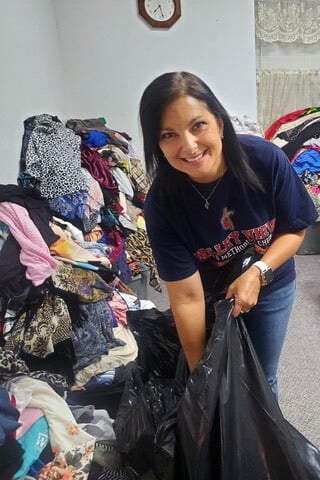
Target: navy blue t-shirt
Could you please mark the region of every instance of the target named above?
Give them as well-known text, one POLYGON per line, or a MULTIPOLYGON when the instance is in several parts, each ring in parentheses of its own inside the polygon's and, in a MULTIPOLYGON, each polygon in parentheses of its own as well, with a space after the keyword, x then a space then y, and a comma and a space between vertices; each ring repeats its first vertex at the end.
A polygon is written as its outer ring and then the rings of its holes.
MULTIPOLYGON (((204 206, 204 200, 192 186, 191 181, 186 178, 172 195, 159 184, 157 179, 153 182, 146 199, 144 209, 147 230, 160 278, 166 281, 178 281, 206 268, 218 269, 235 260, 249 248, 253 248, 260 258, 269 246, 274 235, 287 232, 295 232, 306 228, 317 219, 317 211, 304 185, 292 167, 287 157, 279 147, 258 136, 239 134, 238 138, 247 156, 248 162, 263 184, 265 191, 254 189, 237 181, 227 170, 209 201, 210 205, 207 210, 204 206)), ((290 259, 275 271, 274 281, 266 289, 270 292, 295 278, 294 260, 290 259)), ((214 183, 207 184, 194 183, 198 190, 206 197, 211 193, 214 183)))

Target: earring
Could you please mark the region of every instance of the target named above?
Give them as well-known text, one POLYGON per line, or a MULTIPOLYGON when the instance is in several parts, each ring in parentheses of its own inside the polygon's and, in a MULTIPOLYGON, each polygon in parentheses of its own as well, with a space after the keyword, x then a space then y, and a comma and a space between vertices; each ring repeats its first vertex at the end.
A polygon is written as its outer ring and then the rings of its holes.
POLYGON ((223 140, 224 139, 224 135, 222 134, 221 136, 221 140, 223 140))

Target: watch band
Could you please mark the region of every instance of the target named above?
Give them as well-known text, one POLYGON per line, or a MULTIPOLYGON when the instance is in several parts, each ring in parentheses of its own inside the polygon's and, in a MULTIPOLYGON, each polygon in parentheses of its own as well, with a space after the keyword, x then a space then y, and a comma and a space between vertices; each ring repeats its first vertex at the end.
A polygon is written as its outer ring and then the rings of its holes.
POLYGON ((262 261, 258 261, 254 263, 253 263, 260 271, 261 281, 261 285, 264 286, 265 286, 271 283, 274 277, 272 269, 264 262, 262 261))

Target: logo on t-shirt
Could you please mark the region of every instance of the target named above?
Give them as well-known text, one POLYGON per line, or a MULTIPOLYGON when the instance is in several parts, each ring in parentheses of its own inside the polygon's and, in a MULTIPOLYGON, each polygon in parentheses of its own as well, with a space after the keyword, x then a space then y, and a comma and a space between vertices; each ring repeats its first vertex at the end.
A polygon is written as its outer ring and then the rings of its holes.
POLYGON ((231 218, 231 217, 234 213, 234 211, 233 210, 229 210, 226 208, 224 208, 221 220, 221 224, 225 231, 226 230, 235 230, 233 222, 231 218))
POLYGON ((275 219, 273 219, 263 224, 263 225, 248 229, 238 230, 231 231, 222 241, 206 248, 201 248, 194 253, 194 256, 200 261, 212 260, 216 265, 221 266, 228 262, 235 256, 242 252, 250 246, 253 246, 256 251, 261 254, 264 254, 271 242, 275 226, 275 219))

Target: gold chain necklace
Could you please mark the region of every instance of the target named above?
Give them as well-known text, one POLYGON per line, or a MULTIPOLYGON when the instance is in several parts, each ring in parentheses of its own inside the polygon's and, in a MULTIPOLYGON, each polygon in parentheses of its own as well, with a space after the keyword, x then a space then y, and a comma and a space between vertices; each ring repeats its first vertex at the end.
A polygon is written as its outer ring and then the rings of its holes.
POLYGON ((209 209, 210 205, 209 200, 212 196, 219 185, 223 177, 223 176, 219 178, 219 179, 215 184, 213 187, 213 188, 207 197, 204 196, 191 181, 191 184, 192 186, 195 190, 202 198, 205 201, 204 206, 207 210, 209 209))

